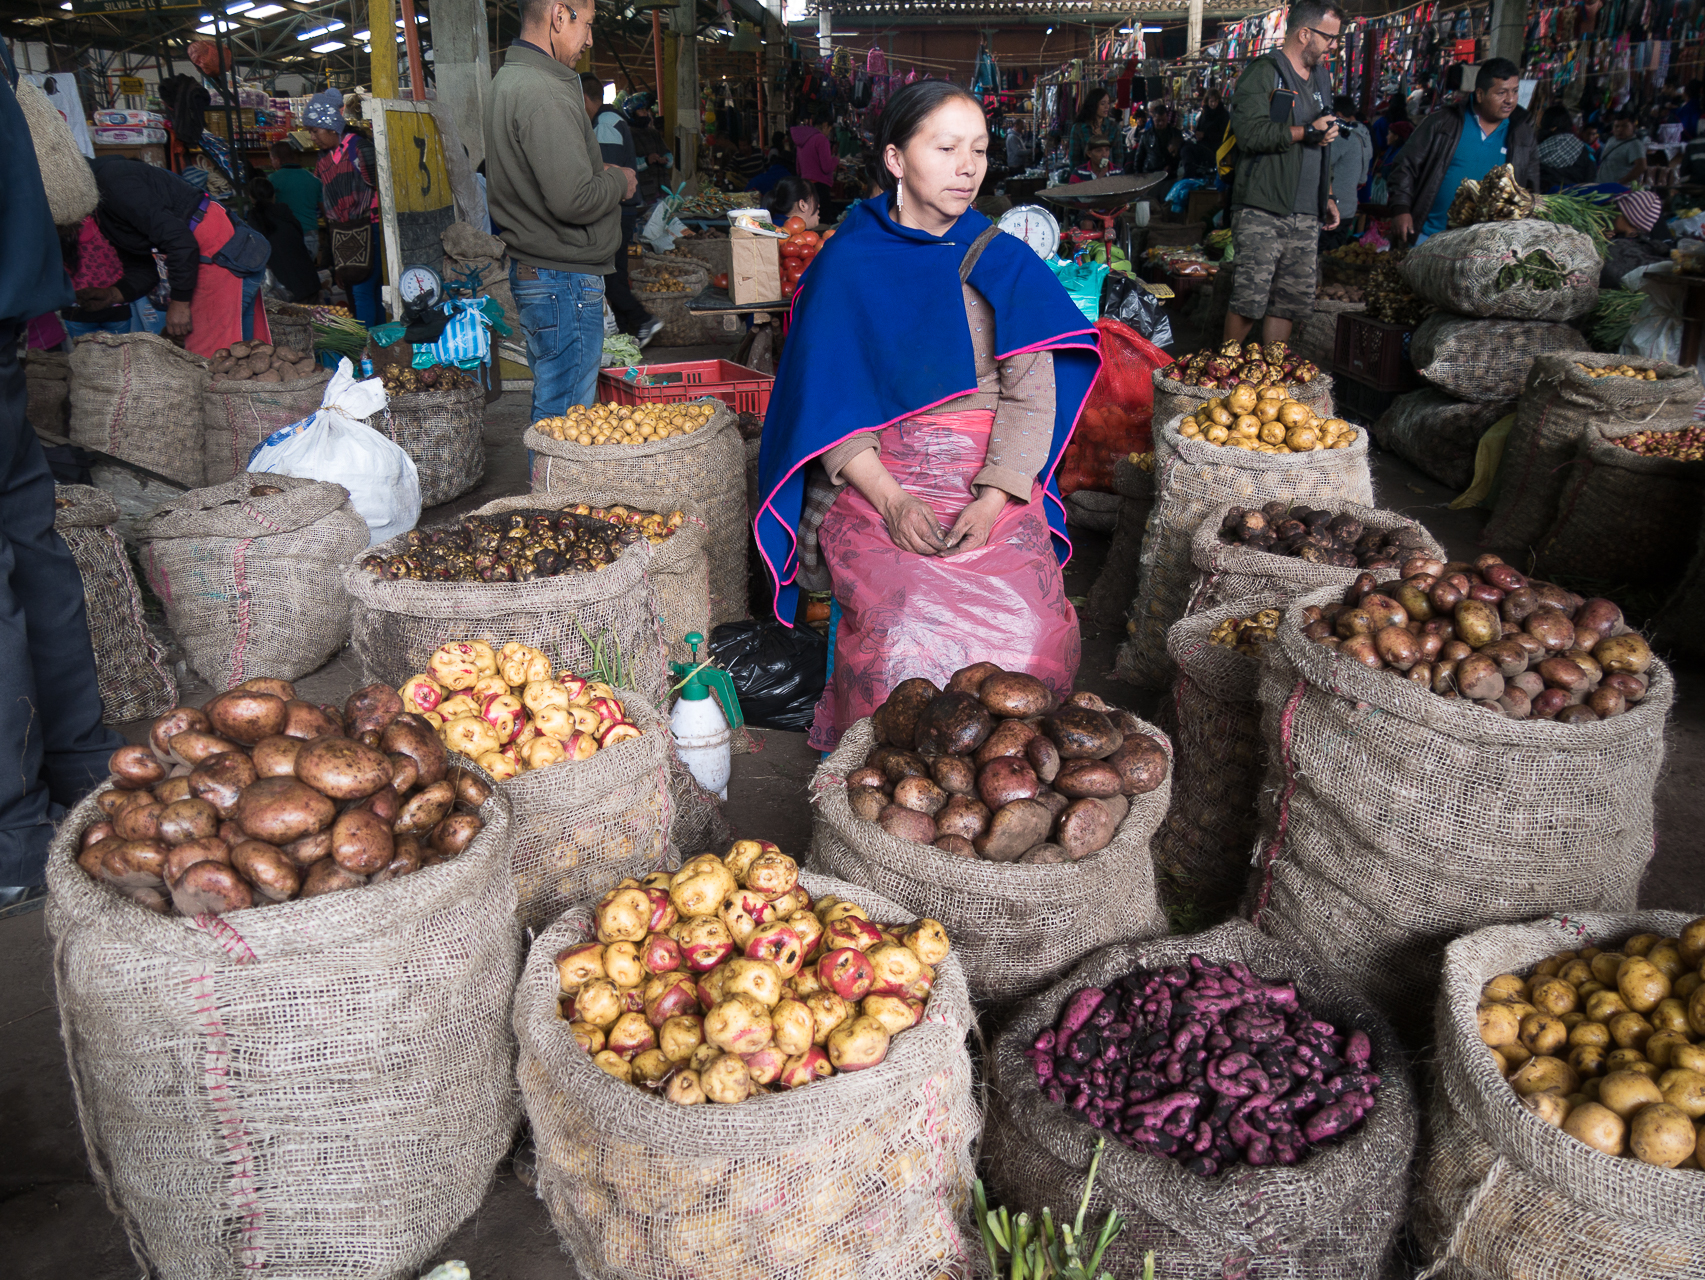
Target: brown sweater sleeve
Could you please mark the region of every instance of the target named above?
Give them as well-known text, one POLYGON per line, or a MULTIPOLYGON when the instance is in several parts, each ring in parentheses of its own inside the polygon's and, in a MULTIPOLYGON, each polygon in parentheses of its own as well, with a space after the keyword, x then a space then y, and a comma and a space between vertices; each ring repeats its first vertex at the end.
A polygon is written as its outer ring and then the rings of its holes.
POLYGON ((875 431, 856 434, 823 454, 820 459, 831 483, 839 487, 848 482, 842 473, 845 466, 855 457, 867 450, 874 449, 880 453, 879 436, 875 431))
POLYGON ((975 486, 997 488, 1025 503, 1029 501, 1035 481, 1047 459, 1055 418, 1055 389, 1052 351, 1042 351, 1015 356, 999 362, 999 399, 985 463, 973 482, 975 486))

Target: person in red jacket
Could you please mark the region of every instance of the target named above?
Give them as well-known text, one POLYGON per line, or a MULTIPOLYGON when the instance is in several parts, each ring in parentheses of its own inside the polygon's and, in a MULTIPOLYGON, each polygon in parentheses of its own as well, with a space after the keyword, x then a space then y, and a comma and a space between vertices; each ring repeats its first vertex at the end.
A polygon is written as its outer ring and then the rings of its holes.
POLYGON ((836 163, 828 138, 831 122, 828 109, 818 106, 811 109, 808 115, 792 127, 790 135, 796 150, 796 172, 799 177, 813 183, 818 189, 820 210, 827 210, 836 163))

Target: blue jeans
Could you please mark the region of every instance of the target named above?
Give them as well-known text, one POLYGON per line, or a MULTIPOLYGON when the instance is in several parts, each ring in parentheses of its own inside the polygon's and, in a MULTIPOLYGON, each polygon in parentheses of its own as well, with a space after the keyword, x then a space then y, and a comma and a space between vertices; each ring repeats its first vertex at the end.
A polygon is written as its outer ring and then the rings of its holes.
POLYGON ((122 334, 144 332, 160 334, 164 328, 165 314, 157 309, 144 296, 131 304, 131 314, 126 320, 97 323, 61 320, 72 339, 96 332, 122 334))
POLYGON ((561 415, 572 405, 590 406, 594 403, 604 331, 603 313, 605 285, 604 276, 528 268, 529 275, 536 271, 537 279, 521 279, 519 263, 510 262, 511 285, 526 337, 533 381, 532 420, 561 415))

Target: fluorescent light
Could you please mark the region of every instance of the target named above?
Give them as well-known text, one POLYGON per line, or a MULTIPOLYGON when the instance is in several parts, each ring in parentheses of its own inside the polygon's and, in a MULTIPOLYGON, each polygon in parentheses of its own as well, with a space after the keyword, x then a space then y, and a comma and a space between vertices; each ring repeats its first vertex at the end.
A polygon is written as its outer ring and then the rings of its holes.
POLYGON ((1051 35, 1054 29, 1051 25, 1046 30, 1045 35, 1051 35))
POLYGON ((347 47, 344 42, 333 40, 312 47, 312 52, 324 54, 347 47))
POLYGON ((70 11, 73 7, 69 0, 65 0, 59 7, 63 10, 70 11))
POLYGON ((299 32, 296 36, 297 41, 305 41, 326 34, 343 29, 346 25, 343 21, 334 21, 326 25, 304 32, 299 32))
POLYGON ((251 19, 259 19, 268 18, 285 11, 285 6, 274 4, 265 4, 249 11, 247 16, 251 19))
POLYGON ((1130 34, 1133 32, 1133 28, 1129 26, 1125 26, 1118 29, 1118 34, 1130 34))
POLYGON ((371 34, 370 30, 363 30, 356 33, 352 38, 358 41, 364 42, 369 42, 371 34))
POLYGON ((228 14, 235 14, 242 13, 254 7, 253 0, 237 0, 239 2, 226 6, 225 11, 228 14))
MULTIPOLYGON (((427 16, 422 14, 417 13, 414 21, 418 24, 423 24, 427 22, 427 16)), ((405 25, 403 19, 399 18, 395 20, 395 26, 401 30, 405 25)))
POLYGON ((1164 29, 1160 26, 1150 26, 1146 25, 1141 28, 1144 33, 1160 33, 1164 29))
POLYGON ((195 28, 199 34, 208 35, 216 34, 217 28, 211 23, 195 28))

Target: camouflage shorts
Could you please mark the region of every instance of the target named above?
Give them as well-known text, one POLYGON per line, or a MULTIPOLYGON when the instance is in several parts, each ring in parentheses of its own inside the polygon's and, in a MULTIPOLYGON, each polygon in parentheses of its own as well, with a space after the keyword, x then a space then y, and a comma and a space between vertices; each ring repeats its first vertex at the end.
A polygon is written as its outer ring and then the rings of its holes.
POLYGON ((1311 315, 1316 294, 1318 241, 1321 228, 1320 219, 1303 213, 1280 217, 1259 209, 1246 207, 1235 210, 1232 219, 1235 271, 1229 310, 1252 321, 1270 315, 1300 323, 1311 315))

